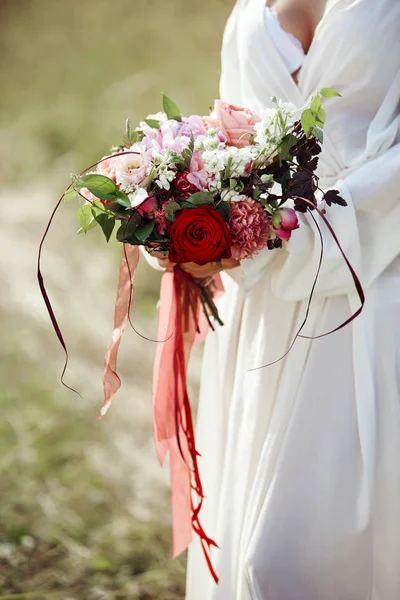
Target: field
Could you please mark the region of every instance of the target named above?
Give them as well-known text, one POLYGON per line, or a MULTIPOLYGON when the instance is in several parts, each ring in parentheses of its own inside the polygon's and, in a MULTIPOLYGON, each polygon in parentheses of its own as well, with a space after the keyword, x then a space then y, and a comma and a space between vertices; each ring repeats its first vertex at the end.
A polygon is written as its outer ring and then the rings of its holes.
MULTIPOLYGON (((160 110, 161 90, 171 96, 185 113, 206 112, 218 92, 220 49, 223 26, 232 4, 231 0, 164 0, 114 0, 67 0, 63 3, 46 0, 2 0, 0 7, 0 60, 3 86, 0 96, 0 197, 2 213, 0 243, 0 407, 0 600, 25 598, 75 600, 178 600, 184 597, 185 555, 172 562, 167 464, 162 470, 157 463, 152 438, 151 409, 151 367, 155 344, 128 330, 121 346, 119 363, 124 387, 104 420, 96 420, 102 401, 101 378, 104 353, 111 332, 120 248, 115 241, 106 246, 96 229, 87 236, 76 236, 76 206, 62 203, 44 248, 43 271, 46 285, 69 349, 71 359, 65 381, 81 393, 82 399, 62 387, 59 380, 64 357, 50 323, 36 281, 37 248, 52 209, 69 180, 69 176, 106 153, 110 145, 119 141, 128 115, 133 124, 148 113, 160 110)), ((160 275, 143 264, 139 271, 132 317, 137 330, 150 339, 156 338, 157 296, 160 275)), ((196 399, 201 352, 196 353, 190 367, 191 396, 196 399)))

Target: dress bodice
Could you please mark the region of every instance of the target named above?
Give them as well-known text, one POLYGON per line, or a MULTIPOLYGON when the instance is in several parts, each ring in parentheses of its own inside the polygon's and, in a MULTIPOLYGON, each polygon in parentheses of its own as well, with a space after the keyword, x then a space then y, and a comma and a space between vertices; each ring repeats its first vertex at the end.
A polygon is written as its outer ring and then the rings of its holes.
POLYGON ((222 54, 221 98, 229 102, 248 107, 258 112, 270 105, 270 98, 274 96, 293 103, 300 108, 323 87, 332 87, 343 95, 326 103, 327 118, 323 160, 324 172, 333 178, 349 168, 353 168, 388 149, 398 139, 399 119, 397 108, 400 80, 400 38, 397 26, 400 20, 400 1, 382 0, 378 3, 374 0, 328 0, 324 14, 316 29, 314 37, 307 54, 303 58, 297 86, 290 74, 288 51, 290 40, 290 52, 298 50, 288 34, 270 21, 273 17, 269 14, 266 28, 266 0, 237 0, 225 31, 222 54), (370 39, 375 40, 372 52, 370 39))
POLYGON ((270 37, 286 66, 290 74, 296 73, 302 66, 306 56, 301 43, 297 38, 285 30, 281 27, 277 13, 273 8, 266 6, 264 13, 264 22, 267 33, 270 37))

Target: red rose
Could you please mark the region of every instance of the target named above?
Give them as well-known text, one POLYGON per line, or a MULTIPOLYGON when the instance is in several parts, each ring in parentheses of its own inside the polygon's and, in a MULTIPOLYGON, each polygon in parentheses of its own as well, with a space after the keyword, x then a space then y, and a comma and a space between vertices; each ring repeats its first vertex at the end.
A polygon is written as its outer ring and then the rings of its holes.
POLYGON ((172 185, 173 189, 177 190, 180 194, 179 193, 180 197, 185 198, 189 198, 193 194, 199 191, 197 187, 188 181, 187 177, 189 172, 179 172, 176 177, 172 185))
POLYGON ((209 205, 205 205, 192 209, 188 208, 178 212, 176 218, 171 227, 170 232, 171 244, 169 252, 169 258, 172 262, 179 263, 193 262, 199 265, 220 261, 222 258, 231 258, 231 240, 227 225, 222 215, 209 205))

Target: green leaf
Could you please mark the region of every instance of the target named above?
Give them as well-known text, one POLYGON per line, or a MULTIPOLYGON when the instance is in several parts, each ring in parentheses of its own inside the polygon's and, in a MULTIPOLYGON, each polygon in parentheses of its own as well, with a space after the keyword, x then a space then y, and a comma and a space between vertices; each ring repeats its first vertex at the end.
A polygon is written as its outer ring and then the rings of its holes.
POLYGON ((126 214, 121 208, 121 204, 117 201, 116 202, 112 202, 108 204, 107 205, 107 210, 113 212, 113 213, 117 213, 126 214))
POLYGON ((229 202, 223 201, 221 202, 220 202, 216 208, 216 211, 221 214, 226 222, 229 220, 231 212, 231 206, 229 202))
POLYGON ((307 138, 310 137, 312 130, 316 123, 316 118, 315 116, 310 109, 305 109, 307 110, 304 110, 301 116, 301 124, 305 134, 307 138))
POLYGON ((295 135, 291 133, 284 137, 279 147, 278 152, 280 160, 284 160, 289 161, 293 160, 293 156, 290 153, 290 149, 296 145, 298 141, 295 135))
POLYGON ((189 171, 194 149, 194 137, 192 133, 191 138, 188 147, 183 150, 181 156, 181 165, 184 171, 189 171))
POLYGON ((181 121, 182 119, 181 112, 177 106, 167 95, 163 94, 162 93, 163 101, 163 107, 164 111, 166 114, 168 119, 176 120, 177 121, 181 121))
POLYGON ((320 126, 322 128, 324 125, 326 121, 326 114, 325 110, 321 107, 318 112, 317 116, 316 117, 316 124, 320 126))
POLYGON ((97 174, 89 174, 81 177, 79 182, 74 185, 75 189, 80 189, 86 187, 92 194, 98 198, 103 199, 111 200, 115 199, 118 192, 118 189, 115 183, 109 178, 103 175, 97 174))
POLYGON ((312 134, 318 139, 320 143, 323 143, 323 131, 317 126, 315 126, 312 131, 312 134))
POLYGON ((125 208, 130 208, 131 206, 130 200, 126 193, 121 190, 117 190, 116 197, 116 202, 122 206, 127 207, 125 208))
POLYGON ((72 188, 71 188, 65 192, 63 198, 64 202, 67 202, 75 198, 77 194, 76 190, 72 188))
POLYGON ((201 206, 207 204, 212 204, 214 200, 212 193, 208 192, 196 192, 188 198, 187 197, 186 201, 194 206, 201 206))
POLYGON ((341 97, 341 94, 339 93, 335 90, 331 88, 322 88, 320 91, 320 93, 323 97, 328 98, 337 97, 341 97))
POLYGON ((313 98, 313 99, 310 106, 310 109, 313 114, 317 116, 318 112, 322 106, 321 97, 318 95, 313 98))
POLYGON ((136 238, 140 241, 144 243, 149 237, 153 231, 153 230, 155 226, 155 222, 153 219, 143 226, 136 229, 135 234, 136 238))
POLYGON ((79 208, 78 213, 78 221, 84 233, 87 233, 90 227, 91 222, 95 220, 94 219, 92 213, 91 205, 87 204, 84 204, 79 208))
POLYGON ((144 122, 150 127, 155 129, 159 129, 160 127, 160 121, 155 119, 145 119, 144 122))
POLYGON ((119 228, 116 234, 116 239, 120 242, 126 242, 136 244, 139 242, 136 240, 135 233, 139 223, 140 223, 141 219, 139 214, 133 214, 129 221, 123 222, 119 228))
POLYGON ((243 182, 240 179, 239 181, 238 179, 237 184, 235 188, 235 191, 239 193, 239 194, 243 191, 244 187, 245 187, 243 182))
POLYGON ((98 214, 102 214, 106 212, 106 210, 103 204, 98 200, 96 198, 91 204, 91 208, 92 214, 95 218, 98 214))
POLYGON ((290 171, 289 169, 285 171, 281 179, 281 181, 282 193, 285 194, 287 186, 290 180, 290 171))
MULTIPOLYGON (((97 226, 98 224, 95 218, 92 218, 91 222, 90 222, 88 227, 87 228, 85 232, 82 228, 82 227, 77 231, 77 235, 84 233, 86 234, 87 232, 97 226)), ((0 597, 1 599, 1 595, 0 597)))
POLYGON ((114 228, 115 224, 115 217, 104 212, 101 214, 96 214, 95 219, 99 225, 100 225, 108 243, 114 228))
POLYGON ((233 178, 231 180, 230 178, 229 184, 229 188, 230 190, 234 190, 235 189, 238 182, 238 180, 233 178))
POLYGON ((280 212, 278 211, 276 211, 273 215, 271 220, 274 227, 278 229, 280 226, 282 220, 282 216, 280 212))
POLYGON ((173 222, 174 222, 176 216, 176 212, 182 209, 181 205, 178 202, 172 201, 166 207, 164 211, 165 216, 168 221, 173 222))

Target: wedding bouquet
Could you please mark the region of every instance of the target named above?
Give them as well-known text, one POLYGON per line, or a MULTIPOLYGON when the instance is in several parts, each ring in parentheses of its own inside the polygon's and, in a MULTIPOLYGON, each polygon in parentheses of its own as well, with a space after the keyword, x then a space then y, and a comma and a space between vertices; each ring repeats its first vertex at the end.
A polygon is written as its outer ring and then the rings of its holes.
MULTIPOLYGON (((206 535, 200 523, 199 515, 204 497, 199 474, 190 405, 186 385, 186 369, 191 347, 217 321, 222 325, 214 299, 223 290, 219 274, 210 282, 195 280, 179 266, 190 261, 201 265, 229 258, 240 260, 251 258, 265 248, 276 251, 286 243, 299 227, 298 212, 316 211, 326 220, 316 204, 323 199, 328 206, 334 203, 346 206, 345 202, 334 189, 324 194, 319 188, 316 173, 326 117, 321 100, 339 94, 325 87, 299 113, 292 104, 272 99, 274 108, 265 109, 261 114, 217 100, 211 115, 183 117, 175 103, 163 95, 163 112, 149 116, 132 131, 128 122, 123 143, 78 176, 72 176, 72 183, 57 204, 45 233, 62 199, 67 201, 77 196, 80 201, 78 216, 81 234, 100 226, 108 242, 117 223, 116 239, 123 244, 113 335, 106 356, 103 378, 105 400, 102 412, 103 416, 121 384, 116 369, 118 346, 131 309, 133 280, 139 257, 139 246, 145 246, 148 251, 165 254, 176 266, 164 274, 162 279, 159 326, 154 373, 154 425, 156 446, 160 462, 170 452, 174 541, 174 555, 178 554, 190 544, 192 528, 199 535, 208 564, 216 581, 208 550, 216 543, 206 535)), ((39 282, 52 322, 65 351, 65 344, 45 289, 40 267, 42 241, 39 253, 39 282)))
MULTIPOLYGON (((164 95, 164 112, 148 116, 132 133, 128 123, 124 143, 98 162, 96 170, 74 178, 71 187, 63 198, 68 201, 77 192, 84 201, 78 212, 81 233, 100 225, 108 241, 116 221, 120 223, 116 236, 119 241, 133 245, 143 245, 165 253, 175 263, 194 262, 200 265, 232 257, 237 259, 250 258, 266 246, 279 249, 299 225, 295 211, 304 211, 309 207, 300 196, 316 205, 315 194, 318 187, 315 171, 317 167, 325 115, 320 98, 337 94, 326 87, 313 98, 310 106, 299 115, 294 105, 273 99, 277 108, 267 109, 259 116, 248 109, 234 106, 218 100, 210 116, 202 117, 195 115, 185 118, 174 103, 164 95), (279 196, 270 189, 277 184, 281 187, 279 196), (293 209, 286 206, 291 198, 295 199, 293 209)), ((334 191, 325 195, 325 201, 345 204, 334 191)))

